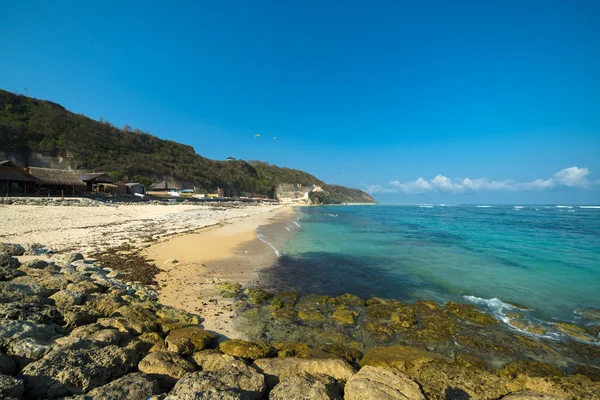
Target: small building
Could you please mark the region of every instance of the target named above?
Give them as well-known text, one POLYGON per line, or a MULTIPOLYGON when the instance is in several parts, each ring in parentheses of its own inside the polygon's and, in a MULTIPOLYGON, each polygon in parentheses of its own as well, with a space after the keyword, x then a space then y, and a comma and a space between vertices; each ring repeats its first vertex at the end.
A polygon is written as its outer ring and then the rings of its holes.
POLYGON ((230 156, 231 157, 226 158, 226 161, 236 161, 236 160, 235 158, 230 156))
POLYGON ((221 196, 217 193, 207 193, 206 196, 208 198, 218 198, 221 196))
POLYGON ((38 182, 37 178, 15 163, 9 160, 4 161, 0 161, 0 194, 6 195, 13 194, 18 194, 22 195, 35 193, 38 187, 38 182))
POLYGON ((180 186, 171 182, 163 181, 155 183, 153 183, 149 188, 150 191, 166 191, 164 192, 177 191, 181 189, 181 187, 180 186))
POLYGON ((40 194, 59 195, 73 195, 84 192, 86 189, 86 185, 78 176, 75 172, 66 170, 36 167, 28 167, 27 170, 30 174, 36 177, 38 181, 40 194))
POLYGON ((135 195, 136 194, 145 194, 146 190, 144 186, 140 183, 136 182, 132 182, 124 184, 127 188, 127 194, 135 195))
POLYGON ((79 177, 84 182, 86 186, 88 191, 94 193, 105 193, 116 192, 117 185, 114 185, 114 180, 110 176, 105 173, 90 173, 79 177))

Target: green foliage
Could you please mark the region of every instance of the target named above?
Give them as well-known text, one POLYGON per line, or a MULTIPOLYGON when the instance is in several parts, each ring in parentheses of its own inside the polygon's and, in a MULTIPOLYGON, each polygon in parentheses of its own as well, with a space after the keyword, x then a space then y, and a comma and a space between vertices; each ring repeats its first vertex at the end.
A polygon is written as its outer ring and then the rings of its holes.
POLYGON ((119 169, 120 170, 115 170, 107 173, 113 180, 117 181, 121 181, 125 179, 126 177, 126 175, 124 171, 119 169))
POLYGON ((162 140, 138 129, 120 129, 103 120, 99 122, 78 114, 71 113, 60 105, 47 101, 34 99, 0 90, 0 142, 2 151, 18 153, 25 156, 34 152, 67 158, 74 168, 98 171, 109 171, 116 180, 134 177, 145 186, 149 181, 172 180, 189 183, 206 192, 214 192, 218 186, 226 196, 262 196, 274 198, 277 186, 282 183, 295 183, 308 186, 317 185, 325 189, 329 195, 328 200, 336 202, 373 201, 366 193, 326 184, 313 176, 301 171, 273 166, 259 161, 247 162, 242 160, 230 161, 211 160, 198 155, 192 147, 167 140, 162 140))
POLYGON ((145 177, 141 175, 136 175, 134 178, 135 181, 141 184, 145 187, 147 188, 153 183, 152 179, 145 177))

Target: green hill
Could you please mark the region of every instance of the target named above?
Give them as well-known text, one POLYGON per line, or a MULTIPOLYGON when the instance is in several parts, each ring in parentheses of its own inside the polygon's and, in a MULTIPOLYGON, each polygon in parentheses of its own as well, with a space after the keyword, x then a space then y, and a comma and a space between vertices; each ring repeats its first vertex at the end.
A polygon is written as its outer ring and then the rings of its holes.
POLYGON ((306 186, 317 185, 323 189, 314 200, 321 203, 330 204, 352 202, 375 202, 369 195, 361 190, 326 184, 315 177, 302 171, 270 165, 262 162, 230 161, 219 161, 208 159, 197 154, 192 147, 172 141, 160 139, 138 129, 118 128, 106 122, 98 121, 71 112, 53 102, 35 99, 0 90, 0 152, 18 155, 26 160, 33 152, 67 160, 70 167, 90 171, 110 171, 124 179, 144 176, 156 181, 167 178, 186 183, 211 191, 218 187, 222 188, 226 196, 266 196, 274 198, 278 185, 291 184, 306 186))

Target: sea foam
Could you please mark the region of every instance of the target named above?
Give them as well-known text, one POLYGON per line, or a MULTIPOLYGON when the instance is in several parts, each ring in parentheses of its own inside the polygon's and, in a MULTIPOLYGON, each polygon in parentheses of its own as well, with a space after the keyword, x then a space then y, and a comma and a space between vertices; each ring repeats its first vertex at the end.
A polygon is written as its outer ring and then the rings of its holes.
POLYGON ((280 256, 280 252, 278 250, 273 244, 269 242, 265 236, 261 234, 258 234, 257 236, 259 240, 260 240, 272 248, 274 252, 278 257, 280 256))

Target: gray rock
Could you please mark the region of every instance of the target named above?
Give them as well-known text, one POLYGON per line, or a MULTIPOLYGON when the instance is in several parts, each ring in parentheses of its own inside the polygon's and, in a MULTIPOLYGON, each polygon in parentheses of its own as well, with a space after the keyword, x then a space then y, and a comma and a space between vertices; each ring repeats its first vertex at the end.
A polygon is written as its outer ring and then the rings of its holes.
POLYGON ((0 253, 0 267, 18 268, 21 265, 17 259, 6 253, 0 253))
POLYGON ((24 390, 23 381, 10 376, 0 374, 0 399, 13 400, 13 399, 18 400, 23 396, 24 390))
POLYGON ((88 391, 108 383, 123 376, 136 366, 139 355, 130 349, 124 349, 114 345, 110 345, 103 348, 98 348, 74 350, 59 350, 50 352, 42 359, 26 366, 21 373, 25 381, 25 387, 30 398, 48 398, 52 399, 88 391))
MULTIPOLYGON (((48 304, 37 302, 31 302, 27 299, 22 302, 0 303, 0 319, 29 321, 44 324, 55 323, 62 326, 63 320, 62 316, 55 306, 48 304)), ((36 301, 35 297, 30 300, 36 301)))
POLYGON ((25 249, 24 255, 28 255, 35 256, 48 254, 52 251, 50 249, 40 244, 34 243, 33 244, 29 244, 25 246, 24 245, 25 249))
POLYGON ((100 285, 94 282, 87 280, 83 280, 76 283, 71 283, 66 286, 66 289, 69 290, 86 294, 90 294, 103 292, 105 289, 100 285))
POLYGON ((166 399, 173 400, 195 400, 200 399, 204 400, 231 399, 256 400, 261 399, 266 389, 264 376, 256 371, 253 367, 244 365, 215 371, 207 371, 188 373, 182 377, 168 395, 166 399))
POLYGON ((14 360, 8 356, 0 352, 0 374, 14 376, 17 372, 17 368, 16 364, 14 360))
POLYGON ((330 376, 339 381, 347 381, 356 371, 349 363, 340 358, 316 359, 289 357, 284 358, 264 358, 255 361, 254 364, 260 372, 264 373, 266 377, 268 386, 272 387, 282 379, 288 376, 303 374, 304 373, 312 375, 325 375, 330 376))
POLYGON ((187 360, 176 353, 170 352, 157 351, 150 353, 142 359, 138 366, 139 370, 157 378, 164 387, 172 387, 176 382, 180 378, 187 373, 196 371, 194 365, 187 360))
POLYGON ((0 253, 4 253, 13 256, 19 256, 23 255, 25 251, 24 247, 18 244, 2 243, 0 243, 0 253))
POLYGON ((49 266, 48 262, 38 259, 32 259, 34 260, 27 261, 23 263, 22 263, 21 267, 36 269, 44 269, 49 266))
POLYGON ((348 380, 345 386, 344 400, 426 400, 418 384, 399 371, 394 371, 390 369, 378 368, 366 366, 348 380))
POLYGON ((22 368, 31 362, 41 358, 44 354, 50 350, 55 339, 59 337, 62 332, 60 327, 52 324, 46 325, 37 324, 29 321, 3 321, 0 325, 0 348, 6 349, 7 354, 16 362, 19 368, 22 368))
MULTIPOLYGON (((0 282, 0 303, 5 303, 19 301, 26 297, 33 296, 48 297, 54 293, 54 291, 48 289, 36 283, 16 282, 16 280, 5 282, 0 282)), ((31 278, 29 277, 23 276, 14 279, 31 278)))
POLYGON ((158 395, 162 392, 157 381, 153 379, 149 376, 140 372, 126 375, 105 385, 96 388, 83 395, 66 398, 63 400, 145 400, 151 398, 151 396, 158 395))
POLYGON ((1 268, 0 266, 0 281, 8 281, 21 276, 26 276, 27 274, 23 271, 22 270, 11 267, 6 266, 2 266, 1 268))
POLYGON ((55 293, 50 297, 55 303, 56 307, 61 310, 65 310, 77 305, 82 305, 84 296, 81 292, 77 292, 65 289, 55 293))
POLYGON ((302 400, 306 399, 317 400, 341 400, 340 388, 336 385, 336 381, 332 378, 327 376, 313 376, 306 373, 301 375, 295 375, 283 378, 274 388, 269 395, 269 400, 302 400))
POLYGON ((58 263, 65 266, 79 260, 84 260, 84 256, 81 253, 75 252, 71 253, 69 253, 57 255, 55 259, 56 259, 57 263, 58 263))

